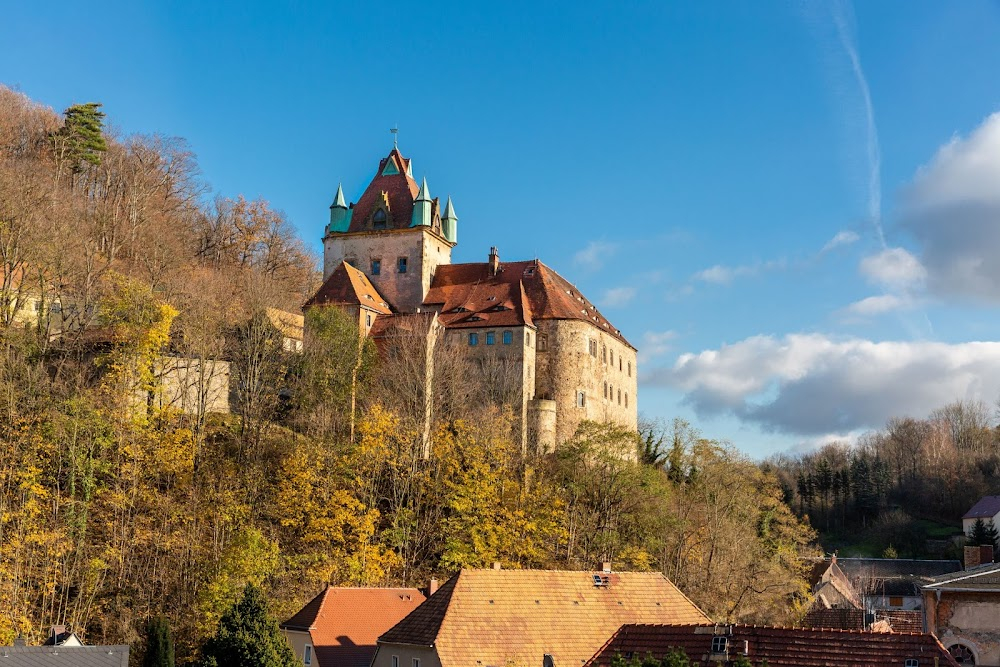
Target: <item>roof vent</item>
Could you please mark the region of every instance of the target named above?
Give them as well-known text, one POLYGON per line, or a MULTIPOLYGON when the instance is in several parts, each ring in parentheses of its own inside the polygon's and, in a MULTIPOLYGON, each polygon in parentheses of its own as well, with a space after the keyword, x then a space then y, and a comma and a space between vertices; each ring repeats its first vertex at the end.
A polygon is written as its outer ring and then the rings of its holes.
POLYGON ((551 654, 547 653, 543 655, 543 667, 554 667, 554 660, 551 654))

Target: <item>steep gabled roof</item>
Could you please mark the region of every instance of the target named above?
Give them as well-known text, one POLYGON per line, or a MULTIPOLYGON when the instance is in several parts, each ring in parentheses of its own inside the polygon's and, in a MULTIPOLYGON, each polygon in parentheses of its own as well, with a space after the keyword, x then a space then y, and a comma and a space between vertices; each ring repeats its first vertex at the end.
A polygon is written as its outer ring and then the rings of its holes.
POLYGON ((379 638, 379 644, 402 644, 434 647, 443 667, 473 665, 540 664, 544 654, 552 655, 556 665, 578 665, 590 657, 617 628, 626 622, 705 623, 709 618, 660 573, 625 572, 608 574, 585 572, 525 570, 462 570, 409 616, 379 638), (595 585, 595 576, 607 577, 607 584, 595 585))
POLYGON ((490 263, 451 264, 438 266, 424 305, 441 307, 441 322, 450 328, 500 327, 508 326, 533 325, 537 320, 553 319, 585 321, 632 347, 618 329, 614 327, 580 291, 551 268, 537 260, 501 263, 499 272, 490 276, 490 263))
POLYGON ((378 636, 417 608, 426 598, 419 590, 411 588, 339 588, 329 587, 316 596, 291 618, 280 626, 284 629, 309 632, 319 666, 356 667, 367 667, 374 655, 378 636))
POLYGON ((729 655, 732 659, 743 652, 745 641, 749 660, 755 665, 766 659, 769 667, 831 667, 836 666, 867 667, 903 667, 907 659, 916 659, 918 667, 957 667, 957 663, 933 635, 918 633, 897 633, 806 628, 789 628, 758 626, 722 626, 710 625, 625 625, 586 663, 586 667, 608 666, 616 655, 644 657, 648 652, 659 658, 676 648, 682 649, 695 664, 703 664, 712 651, 713 637, 724 636, 728 639, 729 655))
POLYGON ((334 270, 320 288, 306 303, 304 307, 328 305, 359 305, 381 314, 390 314, 391 310, 387 302, 368 279, 364 273, 344 261, 334 270))
MULTIPOLYGON (((404 229, 410 227, 414 202, 420 191, 420 187, 413 178, 409 159, 403 157, 395 147, 389 155, 381 160, 377 172, 357 202, 350 205, 351 214, 348 232, 367 231, 369 218, 379 205, 386 204, 389 219, 387 229, 404 229)), ((437 223, 432 226, 439 229, 439 200, 435 198, 431 200, 432 207, 431 220, 437 223)))
POLYGON ((1000 496, 984 496, 961 518, 966 519, 975 519, 979 518, 986 519, 993 519, 1000 511, 1000 496))

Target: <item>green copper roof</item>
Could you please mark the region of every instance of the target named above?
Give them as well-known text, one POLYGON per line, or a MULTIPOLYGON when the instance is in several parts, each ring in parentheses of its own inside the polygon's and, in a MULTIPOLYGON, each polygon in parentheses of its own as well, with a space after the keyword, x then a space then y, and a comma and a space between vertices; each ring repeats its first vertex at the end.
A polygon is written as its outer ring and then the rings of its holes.
POLYGON ((429 190, 427 184, 426 177, 423 177, 422 184, 420 190, 417 197, 415 201, 431 201, 429 190))
POLYGON ((385 176, 390 175, 395 175, 400 173, 394 161, 391 156, 387 160, 386 164, 381 173, 381 175, 385 176))
POLYGON ((330 208, 342 208, 346 209, 347 205, 345 199, 342 188, 342 184, 338 184, 338 189, 336 193, 334 201, 330 208))
POLYGON ((456 220, 458 219, 457 215, 454 210, 453 204, 451 199, 449 195, 444 211, 442 219, 451 219, 456 220))

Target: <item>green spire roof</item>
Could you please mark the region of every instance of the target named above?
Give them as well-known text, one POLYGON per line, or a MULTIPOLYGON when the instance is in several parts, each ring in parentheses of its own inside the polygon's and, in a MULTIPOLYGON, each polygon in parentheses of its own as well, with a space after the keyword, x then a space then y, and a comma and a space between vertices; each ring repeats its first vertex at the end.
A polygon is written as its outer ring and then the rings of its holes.
POLYGON ((422 184, 420 190, 417 197, 415 201, 431 201, 429 190, 427 184, 426 177, 423 177, 422 184))
POLYGON ((442 219, 449 219, 456 220, 458 219, 457 215, 454 210, 453 204, 450 195, 447 200, 442 219))
POLYGON ((338 184, 338 189, 336 193, 334 201, 330 208, 341 208, 346 209, 347 205, 345 199, 342 188, 342 184, 338 184))

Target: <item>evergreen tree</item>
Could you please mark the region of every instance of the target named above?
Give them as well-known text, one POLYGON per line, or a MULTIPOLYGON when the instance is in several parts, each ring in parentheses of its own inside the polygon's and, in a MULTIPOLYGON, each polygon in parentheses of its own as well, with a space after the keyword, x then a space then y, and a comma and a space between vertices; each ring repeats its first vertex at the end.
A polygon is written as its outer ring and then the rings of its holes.
POLYGON ((107 151, 107 145, 103 132, 103 120, 106 116, 100 109, 101 103, 88 103, 70 106, 64 113, 65 119, 63 127, 55 133, 54 142, 61 158, 70 164, 73 173, 78 173, 86 167, 84 163, 96 166, 100 164, 103 153, 107 151))
POLYGON ((220 621, 216 635, 208 639, 203 647, 201 664, 205 667, 298 667, 298 661, 278 626, 277 621, 269 614, 266 600, 261 589, 249 583, 244 590, 242 598, 225 613, 220 621))
POLYGON ((160 616, 150 620, 147 626, 147 633, 146 650, 143 662, 143 667, 174 667, 175 663, 174 647, 169 625, 166 618, 160 616))
POLYGON ((977 518, 968 536, 971 545, 974 546, 988 545, 993 546, 996 550, 998 539, 998 531, 992 520, 985 521, 981 518, 977 518))

